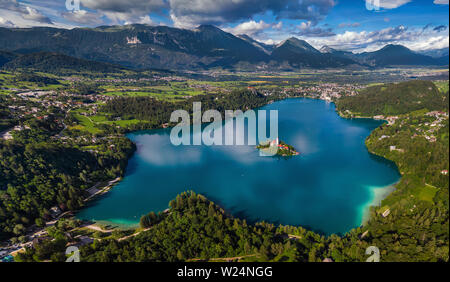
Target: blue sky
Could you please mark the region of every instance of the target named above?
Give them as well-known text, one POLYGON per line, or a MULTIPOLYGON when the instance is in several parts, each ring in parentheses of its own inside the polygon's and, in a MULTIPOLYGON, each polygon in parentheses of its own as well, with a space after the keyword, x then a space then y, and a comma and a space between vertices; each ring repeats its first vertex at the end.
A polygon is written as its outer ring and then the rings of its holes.
POLYGON ((139 23, 154 25, 165 25, 191 29, 201 24, 213 24, 229 32, 236 34, 246 34, 260 41, 271 44, 275 44, 289 37, 294 36, 306 40, 318 49, 325 44, 338 49, 360 52, 376 50, 389 43, 402 44, 414 50, 426 50, 448 48, 449 36, 448 20, 449 12, 448 0, 233 0, 0 0, 0 27, 15 27, 48 26, 64 28, 71 28, 83 26, 116 25, 139 23))

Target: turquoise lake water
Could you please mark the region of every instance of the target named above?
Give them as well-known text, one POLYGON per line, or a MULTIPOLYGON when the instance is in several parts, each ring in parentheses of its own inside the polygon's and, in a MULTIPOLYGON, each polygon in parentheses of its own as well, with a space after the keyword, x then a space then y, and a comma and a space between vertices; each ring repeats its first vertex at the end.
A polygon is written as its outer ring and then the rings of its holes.
POLYGON ((283 100, 266 106, 261 110, 279 110, 279 138, 294 147, 302 154, 288 159, 261 157, 255 146, 173 146, 170 141, 170 129, 135 132, 127 136, 137 144, 137 151, 130 160, 124 179, 109 192, 93 202, 78 214, 78 218, 99 221, 105 221, 121 225, 131 225, 138 224, 140 216, 151 211, 161 211, 166 209, 170 200, 174 199, 180 192, 191 190, 203 194, 223 207, 233 215, 251 222, 262 221, 292 225, 300 225, 325 234, 343 233, 361 225, 365 212, 379 190, 398 181, 400 176, 394 163, 369 153, 364 143, 365 138, 382 122, 369 119, 343 119, 336 114, 334 104, 312 99, 300 98, 283 100))

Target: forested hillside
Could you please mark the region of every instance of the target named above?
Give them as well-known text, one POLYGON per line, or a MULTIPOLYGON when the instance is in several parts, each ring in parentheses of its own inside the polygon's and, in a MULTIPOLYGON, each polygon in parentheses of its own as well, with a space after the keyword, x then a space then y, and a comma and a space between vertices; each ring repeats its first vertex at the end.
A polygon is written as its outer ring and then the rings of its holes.
POLYGON ((114 151, 110 148, 108 143, 98 147, 99 153, 93 154, 72 146, 63 144, 50 138, 62 129, 51 116, 45 120, 32 120, 24 124, 25 129, 14 133, 14 142, 0 140, 0 240, 13 236, 20 236, 25 233, 26 227, 35 223, 40 226, 51 217, 49 209, 53 206, 58 206, 63 210, 75 210, 83 206, 84 191, 96 182, 113 178, 123 174, 128 159, 134 150, 134 145, 126 138, 114 138, 114 151))
POLYGON ((0 132, 7 129, 15 123, 15 119, 11 116, 7 107, 6 100, 4 97, 0 96, 0 132))
POLYGON ((400 182, 396 185, 396 190, 387 197, 378 208, 374 208, 368 225, 369 235, 390 261, 418 261, 435 260, 440 257, 448 261, 449 249, 448 243, 449 237, 449 146, 448 93, 440 93, 432 82, 420 81, 411 81, 402 83, 379 86, 369 88, 358 96, 343 98, 337 102, 338 110, 345 114, 345 110, 364 116, 383 115, 392 121, 373 131, 366 141, 367 148, 373 153, 394 161, 402 175, 400 182), (381 214, 389 211, 387 217, 381 214))
POLYGON ((185 110, 192 113, 193 102, 201 102, 202 107, 202 111, 213 109, 217 110, 224 115, 224 110, 244 110, 253 109, 264 105, 268 103, 269 99, 255 91, 244 89, 240 90, 234 90, 229 94, 223 94, 218 96, 214 95, 200 95, 186 99, 180 102, 172 103, 155 99, 150 97, 121 97, 108 102, 101 110, 110 113, 123 119, 138 119, 148 121, 148 123, 135 125, 130 130, 135 129, 140 126, 144 126, 144 128, 155 128, 159 127, 164 123, 169 122, 171 113, 175 110, 185 110))
POLYGON ((45 52, 39 52, 30 54, 10 56, 4 60, 3 65, 0 58, 0 65, 3 69, 11 71, 18 70, 35 71, 60 74, 67 72, 85 72, 108 73, 112 73, 121 72, 124 68, 119 66, 106 63, 75 58, 73 57, 57 53, 45 52))
POLYGON ((360 95, 348 97, 344 97, 338 100, 336 104, 340 112, 345 115, 348 111, 355 115, 367 116, 380 115, 393 115, 404 114, 421 109, 436 110, 448 109, 448 93, 440 93, 438 89, 432 81, 409 81, 395 84, 381 85, 370 87, 361 91, 360 95))
MULTIPOLYGON (((223 261, 281 261, 320 262, 326 259, 339 262, 350 261, 365 261, 368 257, 364 251, 370 246, 376 246, 380 249, 381 261, 448 261, 448 207, 438 206, 431 210, 431 214, 417 212, 407 216, 397 211, 387 218, 376 215, 366 227, 353 229, 343 237, 333 235, 327 238, 301 227, 285 226, 277 226, 267 223, 247 224, 245 220, 234 218, 218 206, 204 197, 193 192, 186 192, 179 195, 169 204, 170 208, 166 213, 159 215, 161 221, 145 226, 145 230, 124 240, 114 238, 98 240, 81 248, 81 260, 89 262, 195 261, 200 260, 223 261), (434 231, 428 234, 430 228, 434 231)), ((65 244, 71 240, 63 236, 65 228, 54 234, 56 240, 49 239, 17 256, 17 261, 31 261, 51 259, 55 261, 64 261, 65 244)))

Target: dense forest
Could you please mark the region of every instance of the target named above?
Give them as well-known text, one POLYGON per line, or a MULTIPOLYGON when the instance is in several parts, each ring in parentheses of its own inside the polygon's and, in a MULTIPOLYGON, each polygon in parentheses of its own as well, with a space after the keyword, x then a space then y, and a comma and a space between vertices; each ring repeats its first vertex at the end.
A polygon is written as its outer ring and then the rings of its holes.
POLYGON ((57 79, 46 76, 44 76, 28 72, 21 72, 21 73, 15 76, 12 82, 12 83, 24 81, 29 82, 33 82, 37 84, 38 86, 51 85, 57 85, 61 83, 57 80, 57 79))
POLYGON ((393 115, 404 114, 421 109, 436 110, 442 110, 444 104, 444 108, 448 110, 448 93, 441 93, 433 82, 429 81, 412 81, 382 85, 373 86, 362 90, 360 94, 356 96, 343 97, 336 102, 337 106, 342 114, 348 110, 355 115, 369 116, 378 115, 393 115))
POLYGON ((160 127, 163 124, 169 122, 170 116, 173 111, 182 109, 192 113, 192 108, 193 102, 202 102, 202 112, 211 109, 216 109, 224 115, 225 110, 244 110, 252 109, 263 106, 269 102, 269 98, 255 91, 245 89, 233 90, 230 94, 212 95, 201 95, 186 99, 180 102, 173 103, 159 100, 149 97, 121 97, 108 102, 101 110, 112 114, 123 119, 138 119, 147 121, 147 123, 135 125, 129 128, 131 130, 148 128, 149 129, 160 127))
POLYGON ((380 86, 369 88, 358 96, 344 98, 338 101, 337 105, 339 111, 349 110, 353 113, 357 113, 363 116, 382 115, 387 116, 395 114, 399 117, 393 124, 385 124, 373 131, 366 141, 366 145, 371 152, 395 162, 403 176, 396 186, 396 190, 392 193, 382 202, 381 207, 373 209, 371 219, 367 226, 374 241, 378 247, 384 246, 387 257, 391 260, 398 261, 432 261, 442 258, 448 261, 449 249, 448 243, 449 237, 449 179, 448 175, 449 161, 448 93, 439 93, 432 82, 420 81, 412 81, 403 83, 380 86), (387 217, 379 215, 388 209, 391 211, 387 217), (441 111, 437 113, 438 117, 429 114, 430 110, 441 111))
POLYGON ((29 128, 15 133, 14 142, 0 140, 0 239, 23 235, 27 226, 34 224, 42 225, 44 220, 48 220, 50 215, 49 208, 53 206, 58 206, 63 210, 75 210, 83 206, 84 190, 97 182, 113 178, 123 174, 129 157, 134 151, 134 146, 131 141, 126 138, 114 138, 113 150, 107 142, 98 146, 98 154, 93 154, 49 138, 58 131, 54 121, 50 118, 40 121, 35 119, 28 122, 29 128))
MULTIPOLYGON (((169 204, 170 208, 168 212, 159 216, 163 219, 138 235, 122 241, 112 239, 96 241, 91 245, 81 247, 81 261, 98 261, 102 262, 123 261, 182 261, 190 259, 196 259, 205 260, 213 258, 244 256, 255 256, 260 259, 265 260, 273 259, 281 261, 290 260, 298 260, 309 257, 308 251, 313 246, 323 252, 324 237, 300 228, 292 228, 302 239, 298 242, 289 240, 285 232, 271 224, 261 223, 254 225, 248 225, 245 220, 238 219, 226 214, 224 210, 204 197, 193 192, 186 192, 179 195, 169 204)), ((19 255, 18 260, 23 261, 31 261, 35 260, 36 249, 29 249, 26 253, 19 255)), ((55 252, 51 253, 44 258, 59 257, 55 252)), ((60 254, 65 250, 60 248, 60 254)))
POLYGON ((6 103, 6 98, 0 95, 0 132, 9 128, 16 123, 14 116, 12 117, 6 103))
POLYGON ((34 70, 34 71, 58 74, 77 72, 115 73, 121 72, 124 68, 123 67, 107 63, 92 61, 76 58, 61 54, 52 52, 43 52, 27 54, 18 54, 6 56, 8 53, 0 51, 0 56, 5 55, 0 58, 0 67, 6 70, 13 71, 23 69, 29 71, 34 70))
MULTIPOLYGON (((251 225, 242 220, 231 216, 218 206, 204 197, 191 191, 180 194, 169 203, 170 208, 167 212, 153 217, 159 219, 145 226, 146 230, 125 240, 107 239, 97 240, 92 244, 81 247, 81 260, 89 262, 178 261, 213 260, 236 260, 240 258, 246 261, 284 261, 319 262, 328 259, 338 262, 353 261, 364 261, 369 257, 364 253, 369 246, 379 247, 382 261, 448 261, 448 207, 439 205, 433 208, 430 213, 417 211, 407 216, 399 212, 395 212, 387 219, 376 213, 370 222, 366 227, 353 229, 344 236, 332 235, 328 238, 300 227, 286 226, 276 226, 264 222, 251 225), (429 233, 431 227, 433 232, 429 233)), ((64 236, 62 231, 16 257, 16 261, 39 261, 43 260, 64 261, 65 246, 61 242, 68 243, 72 240, 64 236)))

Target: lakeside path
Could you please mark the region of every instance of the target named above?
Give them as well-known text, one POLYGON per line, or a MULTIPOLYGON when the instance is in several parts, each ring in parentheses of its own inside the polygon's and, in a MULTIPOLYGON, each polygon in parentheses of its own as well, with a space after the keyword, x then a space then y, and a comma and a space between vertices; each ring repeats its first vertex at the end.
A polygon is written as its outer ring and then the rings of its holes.
POLYGON ((88 191, 90 194, 91 195, 84 200, 86 202, 93 198, 94 197, 100 194, 102 194, 106 192, 116 183, 121 179, 121 177, 117 177, 117 178, 108 182, 106 186, 99 190, 99 189, 96 188, 103 182, 99 182, 90 188, 85 191, 88 191))
POLYGON ((198 258, 190 259, 186 260, 189 262, 202 261, 223 261, 230 262, 238 260, 236 261, 238 261, 243 258, 252 257, 257 256, 257 254, 252 254, 250 255, 246 255, 233 257, 217 258, 204 259, 198 258))
POLYGON ((128 239, 132 237, 134 237, 138 235, 143 232, 145 232, 151 229, 151 227, 150 227, 135 233, 124 237, 118 239, 117 241, 120 241, 128 239))

